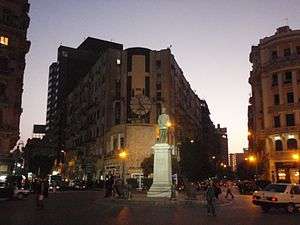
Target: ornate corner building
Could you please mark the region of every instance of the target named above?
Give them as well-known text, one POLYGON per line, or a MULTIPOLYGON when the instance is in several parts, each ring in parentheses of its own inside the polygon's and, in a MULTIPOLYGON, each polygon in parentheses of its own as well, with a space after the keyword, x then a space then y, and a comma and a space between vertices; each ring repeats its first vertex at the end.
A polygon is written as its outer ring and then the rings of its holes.
MULTIPOLYGON (((202 119, 206 113, 209 119, 209 112, 207 104, 196 95, 185 78, 169 48, 157 51, 144 48, 136 48, 122 49, 110 47, 102 51, 96 63, 79 84, 68 96, 67 103, 66 146, 68 169, 68 177, 73 177, 79 174, 91 174, 94 167, 95 176, 99 177, 108 172, 120 174, 124 172, 127 177, 135 178, 142 175, 141 162, 152 153, 151 147, 155 144, 158 134, 157 125, 157 119, 161 112, 162 107, 166 108, 171 120, 172 125, 169 137, 169 142, 173 147, 173 155, 179 157, 178 153, 181 141, 188 139, 196 139, 200 137, 204 128, 202 119), (122 161, 118 156, 118 152, 125 149, 128 155, 125 161, 125 171, 122 171, 122 161)), ((211 127, 210 131, 216 131, 210 119, 204 123, 211 127)))
POLYGON ((30 6, 27 0, 0 0, 0 173, 9 173, 10 161, 8 155, 9 151, 12 150, 19 138, 19 126, 20 116, 22 112, 21 104, 23 88, 23 78, 25 66, 25 56, 28 52, 30 47, 30 43, 27 39, 27 31, 30 21, 30 19, 28 15, 30 6))
POLYGON ((249 151, 257 156, 260 171, 265 178, 274 181, 299 182, 299 161, 300 121, 300 30, 292 30, 287 26, 277 28, 276 32, 273 36, 262 38, 257 46, 253 46, 250 55, 250 61, 252 64, 252 69, 249 80, 252 90, 252 95, 249 100, 248 115, 248 122, 249 134, 248 138, 249 144, 249 151))
POLYGON ((58 60, 50 66, 49 74, 47 124, 46 138, 50 139, 57 147, 58 153, 64 152, 63 159, 64 165, 61 170, 64 175, 71 179, 77 178, 84 179, 92 176, 98 179, 106 173, 110 172, 119 174, 123 173, 122 167, 124 162, 124 172, 126 176, 134 178, 142 175, 141 162, 152 153, 151 147, 155 144, 158 134, 157 119, 161 112, 162 106, 166 108, 171 120, 172 125, 170 129, 169 142, 172 146, 174 157, 179 157, 178 153, 182 141, 186 139, 205 140, 210 138, 212 143, 216 142, 213 138, 216 130, 210 118, 210 113, 206 102, 197 96, 190 86, 170 49, 154 50, 139 47, 124 49, 122 44, 97 39, 89 37, 76 49, 62 46, 58 49, 58 60), (123 162, 118 155, 121 149, 127 151, 127 158, 123 162), (82 52, 91 54, 89 63, 84 62, 87 58, 82 52), (79 60, 75 60, 74 53, 82 55, 79 60))

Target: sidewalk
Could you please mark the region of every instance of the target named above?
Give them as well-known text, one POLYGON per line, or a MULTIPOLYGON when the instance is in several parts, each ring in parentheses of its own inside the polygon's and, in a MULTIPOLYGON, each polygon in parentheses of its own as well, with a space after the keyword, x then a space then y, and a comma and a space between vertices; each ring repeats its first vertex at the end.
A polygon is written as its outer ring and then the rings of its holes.
MULTIPOLYGON (((140 205, 147 206, 145 205, 152 206, 163 206, 168 207, 185 206, 189 207, 191 206, 204 207, 206 206, 206 202, 202 193, 198 193, 198 194, 195 199, 188 199, 185 193, 177 193, 176 198, 177 199, 161 198, 148 198, 146 192, 141 192, 135 191, 137 192, 132 193, 132 198, 127 200, 128 199, 123 199, 116 197, 108 198, 104 198, 98 201, 97 202, 101 204, 110 204, 123 205, 121 206, 128 205, 140 205)), ((218 206, 223 206, 231 204, 233 202, 230 200, 226 200, 223 195, 220 195, 220 199, 216 201, 218 206)))

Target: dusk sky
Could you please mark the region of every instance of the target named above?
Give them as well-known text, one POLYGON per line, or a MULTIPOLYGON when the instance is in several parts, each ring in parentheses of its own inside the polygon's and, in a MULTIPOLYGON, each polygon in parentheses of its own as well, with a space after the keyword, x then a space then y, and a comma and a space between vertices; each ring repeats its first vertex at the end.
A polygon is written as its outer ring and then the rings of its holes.
POLYGON ((29 0, 31 6, 30 15, 31 21, 28 33, 28 38, 31 42, 31 49, 26 58, 26 67, 24 76, 23 111, 21 119, 21 140, 26 141, 32 134, 33 124, 44 124, 46 119, 48 72, 49 65, 56 60, 58 48, 60 44, 72 47, 76 47, 88 36, 120 43, 126 48, 139 46, 157 50, 166 48, 172 44, 171 50, 189 82, 200 98, 204 98, 209 106, 213 122, 228 128, 229 152, 241 152, 243 147, 247 147, 247 110, 250 87, 248 80, 251 65, 248 60, 250 51, 252 45, 257 45, 261 38, 272 35, 278 27, 288 24, 293 29, 300 29, 300 0, 262 0, 252 1, 234 0, 185 1, 175 0, 120 1, 82 0, 29 0))

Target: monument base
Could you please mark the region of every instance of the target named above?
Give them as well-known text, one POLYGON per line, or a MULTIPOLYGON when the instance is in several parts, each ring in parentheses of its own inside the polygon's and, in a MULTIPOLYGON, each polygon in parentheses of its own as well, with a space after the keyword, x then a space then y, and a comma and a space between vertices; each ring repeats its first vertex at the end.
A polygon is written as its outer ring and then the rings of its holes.
POLYGON ((171 148, 169 144, 165 143, 157 143, 152 147, 154 150, 154 166, 153 183, 151 187, 147 193, 147 197, 165 197, 170 198, 171 196, 172 181, 171 174, 171 148))

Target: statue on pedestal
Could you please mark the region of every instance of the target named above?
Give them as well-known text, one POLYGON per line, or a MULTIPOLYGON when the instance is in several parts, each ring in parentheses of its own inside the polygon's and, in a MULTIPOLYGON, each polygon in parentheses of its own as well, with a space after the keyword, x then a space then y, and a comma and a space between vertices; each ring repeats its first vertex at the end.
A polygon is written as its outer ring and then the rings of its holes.
POLYGON ((159 133, 159 143, 167 143, 168 141, 168 128, 170 123, 169 121, 169 117, 166 113, 166 109, 164 108, 162 108, 162 113, 158 118, 158 123, 160 132, 159 133))

